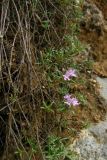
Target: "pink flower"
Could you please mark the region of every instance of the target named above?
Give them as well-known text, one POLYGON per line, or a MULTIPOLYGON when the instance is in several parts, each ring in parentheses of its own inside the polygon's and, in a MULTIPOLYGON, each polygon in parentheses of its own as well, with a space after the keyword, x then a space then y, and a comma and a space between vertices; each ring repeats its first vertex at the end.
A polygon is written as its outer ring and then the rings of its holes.
POLYGON ((65 81, 66 80, 70 80, 71 77, 77 77, 76 72, 76 70, 71 68, 67 71, 66 72, 63 76, 65 81))
POLYGON ((80 104, 76 98, 71 98, 71 95, 70 94, 66 94, 64 97, 65 101, 64 103, 70 106, 72 106, 70 105, 76 106, 80 104))
POLYGON ((74 106, 76 106, 80 104, 76 98, 72 98, 71 100, 72 102, 70 103, 74 106))
POLYGON ((71 97, 71 95, 70 94, 66 94, 64 97, 64 99, 70 99, 71 97))

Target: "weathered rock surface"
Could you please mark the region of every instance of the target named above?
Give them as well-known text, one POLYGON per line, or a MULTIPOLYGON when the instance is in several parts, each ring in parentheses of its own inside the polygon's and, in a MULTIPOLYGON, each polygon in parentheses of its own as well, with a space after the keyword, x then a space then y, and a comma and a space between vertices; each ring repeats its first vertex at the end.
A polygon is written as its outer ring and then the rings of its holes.
MULTIPOLYGON (((83 130, 79 136, 79 137, 74 143, 71 147, 72 149, 78 153, 79 157, 79 159, 77 160, 107 160, 107 119, 104 119, 106 120, 98 123, 99 124, 93 125, 89 128, 87 130, 83 130)), ((104 98, 106 103, 107 103, 107 78, 103 78, 97 77, 97 81, 98 81, 101 87, 100 91, 100 95, 104 98)))
POLYGON ((79 139, 76 140, 71 148, 73 147, 73 149, 77 152, 79 156, 79 160, 107 160, 107 120, 103 122, 98 123, 100 124, 94 125, 90 128, 87 130, 82 131, 80 135, 79 139))
POLYGON ((106 23, 104 19, 104 17, 101 10, 94 4, 89 2, 90 1, 86 1, 84 2, 83 11, 84 15, 83 22, 85 29, 87 29, 89 31, 103 32, 104 31, 106 27, 106 23))
POLYGON ((100 89, 99 92, 100 90, 100 95, 104 98, 106 103, 107 103, 107 78, 103 78, 97 77, 96 79, 97 81, 100 85, 100 89))

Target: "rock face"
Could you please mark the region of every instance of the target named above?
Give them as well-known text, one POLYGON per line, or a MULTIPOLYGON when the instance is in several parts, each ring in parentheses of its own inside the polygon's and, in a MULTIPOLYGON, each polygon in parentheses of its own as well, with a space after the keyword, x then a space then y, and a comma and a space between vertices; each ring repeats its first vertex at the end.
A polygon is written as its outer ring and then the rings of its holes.
POLYGON ((106 103, 107 103, 107 78, 103 78, 97 77, 96 79, 97 81, 100 85, 100 95, 104 98, 106 103))
POLYGON ((83 22, 85 29, 87 29, 89 31, 93 31, 102 32, 105 27, 104 28, 105 24, 104 18, 102 13, 95 4, 88 2, 90 1, 86 1, 84 2, 83 11, 84 15, 83 22))
MULTIPOLYGON (((92 125, 91 127, 86 130, 83 130, 79 136, 79 137, 74 143, 71 147, 72 149, 78 153, 79 157, 79 159, 77 160, 107 160, 107 119, 104 121, 100 122, 96 125, 92 125)), ((100 85, 101 87, 100 91, 100 95, 105 99, 106 105, 107 103, 107 78, 103 78, 97 77, 97 81, 100 85)))
MULTIPOLYGON (((79 157, 79 159, 77 160, 107 160, 107 119, 105 119, 105 121, 100 122, 96 125, 92 125, 91 127, 86 130, 83 130, 79 136, 79 137, 74 143, 71 147, 72 149, 78 153, 79 157)), ((96 79, 98 83, 99 83, 101 87, 99 91, 101 96, 104 98, 106 105, 107 103, 107 78, 103 78, 97 77, 96 79)))
POLYGON ((107 120, 103 122, 101 122, 98 124, 94 126, 93 126, 87 130, 82 131, 80 135, 79 139, 77 139, 71 147, 73 147, 73 151, 74 150, 78 153, 79 157, 79 159, 77 160, 107 160, 107 120))

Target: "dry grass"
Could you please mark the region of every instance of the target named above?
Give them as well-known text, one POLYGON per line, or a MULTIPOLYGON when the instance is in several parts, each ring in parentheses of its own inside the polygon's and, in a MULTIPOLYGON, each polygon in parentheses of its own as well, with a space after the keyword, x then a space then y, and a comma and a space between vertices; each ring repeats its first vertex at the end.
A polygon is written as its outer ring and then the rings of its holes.
MULTIPOLYGON (((27 143, 27 139, 33 139, 37 144, 39 148, 39 152, 42 158, 45 159, 42 150, 42 144, 46 139, 47 136, 51 131, 55 124, 55 113, 47 113, 40 109, 42 107, 43 101, 48 100, 52 101, 54 96, 51 90, 43 86, 49 86, 45 74, 44 65, 41 65, 41 62, 44 62, 43 57, 47 48, 60 48, 64 42, 64 35, 68 32, 67 26, 68 20, 66 16, 66 5, 62 9, 60 2, 48 0, 41 1, 35 0, 26 1, 18 0, 20 1, 12 0, 2 0, 1 5, 1 19, 0 42, 1 40, 0 49, 0 94, 1 98, 0 102, 1 136, 0 134, 1 140, 1 155, 3 159, 15 159, 18 157, 14 154, 20 147, 28 158, 30 153, 29 148, 29 144, 27 143)), ((32 157, 35 157, 33 153, 32 157)), ((24 159, 24 157, 21 158, 24 159)))

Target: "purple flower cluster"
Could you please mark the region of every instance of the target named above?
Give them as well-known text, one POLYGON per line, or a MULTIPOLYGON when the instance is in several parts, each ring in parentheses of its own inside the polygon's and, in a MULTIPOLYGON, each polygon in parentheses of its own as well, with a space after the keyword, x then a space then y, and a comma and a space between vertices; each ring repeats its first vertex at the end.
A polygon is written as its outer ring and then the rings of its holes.
POLYGON ((72 105, 75 106, 76 106, 80 104, 76 98, 71 98, 71 95, 70 94, 66 94, 64 97, 65 101, 65 105, 66 104, 70 106, 72 105))
MULTIPOLYGON (((65 103, 66 104, 69 106, 78 106, 80 104, 77 99, 78 98, 71 97, 71 95, 70 94, 66 94, 64 97, 65 103)), ((68 69, 64 75, 63 74, 64 80, 69 80, 73 77, 77 77, 76 70, 71 68, 69 70, 68 69)))
POLYGON ((70 78, 75 77, 77 77, 76 72, 76 70, 71 68, 69 70, 68 69, 64 75, 63 74, 64 80, 70 80, 70 78))

